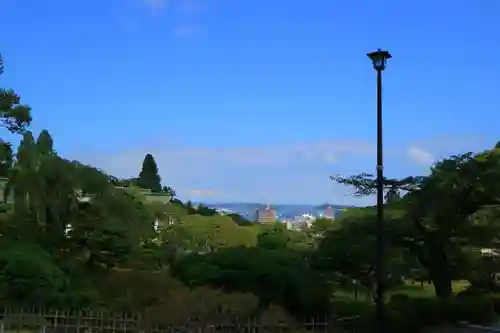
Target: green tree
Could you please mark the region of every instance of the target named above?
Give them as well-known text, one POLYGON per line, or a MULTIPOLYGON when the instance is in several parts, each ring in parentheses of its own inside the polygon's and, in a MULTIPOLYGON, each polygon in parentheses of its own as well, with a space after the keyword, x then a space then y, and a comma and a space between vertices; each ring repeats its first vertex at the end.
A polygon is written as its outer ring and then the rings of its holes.
POLYGON ((163 186, 161 192, 165 193, 171 196, 172 198, 176 196, 176 194, 175 189, 170 186, 163 186))
POLYGON ((234 213, 230 213, 226 215, 226 216, 230 217, 235 223, 241 226, 250 225, 251 225, 254 223, 249 220, 241 215, 234 213))
POLYGON ((187 201, 186 206, 185 204, 186 211, 187 209, 188 214, 197 214, 197 210, 194 206, 191 201, 187 201))
POLYGON ((27 214, 29 209, 30 201, 33 205, 36 200, 32 195, 30 199, 30 192, 32 193, 37 187, 37 182, 36 173, 38 165, 38 156, 36 147, 32 133, 28 131, 23 136, 18 148, 16 165, 10 174, 10 183, 9 187, 12 187, 14 192, 14 208, 17 214, 27 214))
MULTIPOLYGON (((425 178, 420 176, 416 177, 411 176, 402 179, 388 178, 383 178, 383 186, 385 193, 386 191, 385 198, 387 203, 401 197, 402 194, 414 191, 420 188, 421 185, 425 178)), ((357 197, 372 195, 376 193, 377 187, 377 181, 374 175, 367 173, 360 173, 362 174, 346 177, 336 175, 330 176, 330 179, 340 184, 354 187, 355 191, 353 194, 357 197)))
POLYGON ((313 222, 311 226, 310 231, 312 233, 320 236, 324 235, 327 231, 335 226, 335 223, 334 219, 327 218, 323 217, 317 217, 313 222))
POLYGON ((36 306, 59 305, 63 291, 67 287, 68 281, 64 273, 55 263, 49 254, 39 247, 30 244, 20 243, 2 243, 0 254, 0 291, 2 298, 10 301, 11 303, 22 306, 36 306))
MULTIPOLYGON (((28 105, 20 104, 20 98, 13 90, 7 89, 0 89, 0 121, 3 127, 12 133, 22 134, 31 123, 32 120, 31 115, 31 109, 28 105)), ((3 74, 3 58, 0 53, 0 74, 3 74)))
POLYGON ((9 142, 0 141, 0 177, 9 177, 9 173, 13 165, 14 158, 13 153, 12 146, 9 142))
POLYGON ((41 156, 50 156, 55 155, 55 152, 53 146, 53 140, 48 130, 42 130, 39 135, 36 142, 37 150, 38 154, 41 156))
MULTIPOLYGON (((473 218, 477 212, 486 207, 497 207, 500 194, 500 185, 496 179, 500 179, 500 152, 496 149, 477 154, 469 153, 450 157, 439 162, 431 170, 429 177, 412 177, 396 182, 406 193, 400 201, 390 204, 404 211, 399 228, 393 230, 392 241, 402 243, 417 256, 419 262, 428 272, 438 297, 447 298, 452 295, 452 286, 451 282, 454 277, 463 277, 465 271, 469 269, 466 264, 464 249, 471 247, 488 247, 498 241, 499 223, 497 219, 481 219, 473 218), (406 188, 408 179, 411 186, 406 188)), ((375 189, 372 179, 366 179, 362 175, 347 178, 335 179, 342 183, 354 186, 358 195, 372 194, 375 189)))
MULTIPOLYGON (((314 255, 317 267, 323 271, 330 273, 334 280, 341 283, 355 280, 371 292, 375 282, 374 276, 376 264, 375 250, 376 244, 376 210, 372 207, 366 208, 352 208, 340 217, 339 223, 327 230, 320 242, 318 249, 314 255)), ((386 272, 391 281, 397 282, 407 272, 402 269, 402 255, 404 248, 389 242, 385 254, 387 262, 386 272)), ((398 223, 401 212, 393 211, 387 211, 385 221, 387 229, 398 223)))
POLYGON ((290 239, 288 234, 288 230, 281 224, 277 223, 272 226, 265 226, 262 231, 258 236, 257 242, 257 246, 269 250, 284 250, 288 246, 290 239))
POLYGON ((293 314, 308 315, 320 315, 328 310, 329 288, 323 278, 316 272, 310 268, 309 263, 294 251, 270 251, 257 247, 248 248, 242 247, 233 247, 206 254, 193 254, 181 257, 172 267, 173 275, 190 286, 198 286, 207 285, 230 292, 249 292, 258 296, 261 307, 274 303, 282 306, 293 314))
POLYGON ((161 178, 158 173, 158 167, 154 158, 151 154, 147 154, 144 159, 142 166, 142 169, 139 175, 137 182, 138 186, 145 189, 149 189, 154 192, 161 192, 162 188, 161 183, 161 178))
MULTIPOLYGON (((28 131, 19 147, 18 158, 13 174, 13 185, 15 192, 15 214, 5 230, 4 235, 11 238, 38 243, 61 262, 73 262, 95 269, 103 268, 108 269, 127 262, 139 249, 146 239, 152 239, 154 235, 153 225, 155 218, 145 199, 132 191, 115 188, 109 181, 109 176, 96 169, 74 161, 69 161, 50 153, 54 149, 46 146, 39 149, 32 136, 28 131)), ((43 139, 40 143, 52 141, 43 139)))
MULTIPOLYGON (((455 262, 463 262, 464 246, 485 247, 491 247, 498 242, 498 237, 500 224, 498 219, 490 218, 479 218, 478 212, 498 206, 498 199, 500 195, 500 186, 496 179, 500 179, 500 153, 497 149, 477 154, 469 153, 450 157, 436 164, 420 190, 411 194, 408 198, 409 205, 408 214, 425 246, 418 253, 421 262, 428 270, 438 296, 443 297, 448 297, 452 294, 451 283, 455 270, 455 262)), ((461 271, 469 269, 465 266, 461 271)))
POLYGON ((209 207, 202 204, 199 204, 196 208, 196 214, 198 214, 204 216, 213 216, 218 215, 217 210, 209 207))

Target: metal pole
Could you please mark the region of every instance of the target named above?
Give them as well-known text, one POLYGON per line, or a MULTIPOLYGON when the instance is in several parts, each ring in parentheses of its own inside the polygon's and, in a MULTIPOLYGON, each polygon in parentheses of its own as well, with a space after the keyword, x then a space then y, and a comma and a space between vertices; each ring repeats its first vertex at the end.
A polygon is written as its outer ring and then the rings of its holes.
POLYGON ((385 285, 385 273, 384 252, 385 248, 384 229, 384 224, 383 220, 384 216, 384 196, 383 192, 384 188, 383 167, 383 147, 382 114, 382 70, 378 68, 377 73, 377 219, 376 230, 377 234, 376 257, 376 281, 377 285, 376 294, 376 311, 377 333, 385 333, 384 299, 383 300, 385 285))

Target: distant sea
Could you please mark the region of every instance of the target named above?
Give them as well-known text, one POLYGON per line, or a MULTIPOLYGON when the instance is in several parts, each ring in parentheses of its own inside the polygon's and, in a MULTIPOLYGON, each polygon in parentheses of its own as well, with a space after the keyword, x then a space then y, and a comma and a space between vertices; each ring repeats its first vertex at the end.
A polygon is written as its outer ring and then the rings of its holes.
MULTIPOLYGON (((322 215, 329 204, 315 205, 306 205, 282 204, 272 205, 270 206, 277 211, 278 219, 291 219, 304 214, 308 214, 314 216, 318 216, 322 215)), ((263 209, 268 205, 260 203, 216 203, 214 204, 207 204, 212 208, 227 210, 231 211, 244 217, 251 220, 255 217, 255 213, 257 209, 263 209)), ((337 217, 341 213, 343 209, 350 208, 354 206, 349 206, 330 204, 337 217)))

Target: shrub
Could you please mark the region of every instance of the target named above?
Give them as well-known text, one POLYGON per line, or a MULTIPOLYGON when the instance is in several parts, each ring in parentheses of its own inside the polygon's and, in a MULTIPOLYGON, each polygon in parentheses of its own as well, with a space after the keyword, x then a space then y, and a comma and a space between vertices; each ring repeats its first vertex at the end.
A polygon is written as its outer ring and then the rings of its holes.
POLYGON ((139 311, 151 305, 155 304, 164 297, 170 289, 180 288, 181 283, 171 278, 167 272, 153 272, 134 270, 112 270, 101 282, 99 289, 101 296, 103 302, 108 309, 116 311, 139 311))
POLYGON ((468 322, 474 324, 490 324, 495 321, 496 317, 494 301, 492 295, 483 295, 467 296, 463 295, 460 297, 456 297, 443 303, 443 308, 446 319, 453 323, 458 323, 462 321, 468 322))
POLYGON ((19 242, 20 243, 3 243, 0 247, 0 293, 3 298, 14 304, 24 306, 57 306, 64 292, 68 285, 68 280, 66 275, 55 263, 49 253, 38 246, 19 242))
POLYGON ((407 324, 406 331, 409 332, 415 332, 421 328, 434 326, 442 322, 443 318, 441 308, 441 303, 438 299, 421 297, 417 298, 412 298, 401 294, 397 294, 392 296, 387 306, 392 312, 400 313, 399 314, 401 318, 402 316, 407 324))

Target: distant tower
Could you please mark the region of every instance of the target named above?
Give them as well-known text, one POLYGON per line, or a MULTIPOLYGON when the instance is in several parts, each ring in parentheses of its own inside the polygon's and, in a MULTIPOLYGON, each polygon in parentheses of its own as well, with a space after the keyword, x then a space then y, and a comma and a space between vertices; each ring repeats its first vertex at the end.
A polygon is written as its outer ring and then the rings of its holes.
POLYGON ((265 209, 258 209, 256 213, 256 218, 257 222, 262 223, 272 223, 276 222, 277 217, 276 210, 272 209, 270 205, 267 205, 265 209))
POLYGON ((328 205, 324 212, 323 216, 326 218, 333 219, 335 219, 335 214, 334 209, 330 206, 332 205, 328 205))

